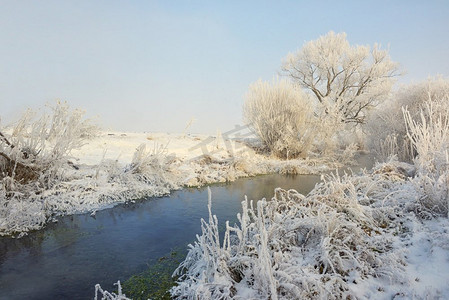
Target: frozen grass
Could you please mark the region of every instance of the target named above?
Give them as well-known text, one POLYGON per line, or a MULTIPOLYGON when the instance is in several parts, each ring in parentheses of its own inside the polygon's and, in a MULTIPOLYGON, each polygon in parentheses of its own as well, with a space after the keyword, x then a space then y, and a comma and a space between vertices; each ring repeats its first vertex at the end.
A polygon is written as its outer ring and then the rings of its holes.
MULTIPOLYGON (((179 276, 178 285, 171 289, 172 297, 179 299, 439 299, 449 294, 449 243, 448 198, 447 194, 448 178, 447 115, 435 115, 430 104, 426 113, 430 118, 421 117, 421 121, 412 120, 404 111, 409 138, 418 153, 413 165, 390 158, 386 163, 378 164, 371 172, 353 176, 328 175, 308 196, 301 195, 297 191, 276 189, 274 196, 270 201, 263 199, 257 202, 244 200, 242 204, 242 213, 238 215, 239 224, 232 226, 227 221, 224 236, 220 237, 217 217, 212 214, 212 202, 209 190, 209 219, 201 221, 202 231, 174 275, 179 276)), ((292 173, 293 168, 287 165, 277 166, 292 173)))
POLYGON ((414 213, 416 206, 420 206, 421 191, 416 189, 409 176, 415 171, 413 166, 395 161, 376 166, 372 173, 355 176, 330 175, 306 197, 293 190, 276 189, 274 197, 269 201, 263 199, 257 202, 245 200, 242 204, 242 213, 238 215, 239 225, 230 226, 227 221, 223 241, 219 238, 218 221, 211 210, 211 197, 209 193, 209 221, 202 220, 202 234, 198 235, 185 260, 174 274, 181 276, 177 286, 172 289, 172 297, 179 299, 362 299, 366 298, 389 299, 397 297, 421 299, 449 293, 447 269, 440 276, 447 276, 436 282, 432 282, 433 272, 410 272, 429 258, 447 266, 449 240, 447 219, 435 219, 431 222, 422 220, 414 213), (438 242, 427 239, 427 247, 434 249, 435 253, 422 248, 419 242, 430 232, 439 236, 438 242), (431 231, 438 224, 444 227, 436 232, 431 231), (428 285, 416 284, 421 280, 428 285), (424 252, 429 256, 420 256, 424 252))
POLYGON ((117 285, 117 290, 118 288, 117 294, 112 292, 113 293, 103 290, 99 284, 98 283, 95 287, 95 295, 94 300, 99 300, 97 299, 106 300, 130 300, 130 299, 126 297, 126 295, 122 293, 122 288, 119 280, 115 285, 117 285), (102 298, 98 298, 99 295, 102 298))
POLYGON ((242 214, 238 215, 239 224, 231 227, 227 221, 222 244, 218 232, 218 221, 211 211, 211 197, 209 193, 209 221, 202 220, 202 233, 193 244, 185 260, 175 273, 181 277, 177 285, 171 290, 173 298, 186 299, 360 299, 368 298, 385 299, 419 299, 440 298, 449 293, 449 228, 448 224, 449 144, 449 117, 447 111, 435 110, 429 101, 421 111, 419 118, 413 118, 407 109, 403 110, 408 138, 417 154, 412 165, 391 159, 386 163, 377 165, 371 173, 354 176, 329 175, 307 197, 295 191, 277 189, 271 201, 263 199, 256 203, 246 200, 242 202, 242 214))
MULTIPOLYGON (((3 204, 0 208, 0 234, 5 235, 15 234, 22 235, 28 231, 41 228, 49 220, 54 219, 57 215, 71 214, 98 210, 118 203, 149 196, 162 196, 179 187, 170 169, 173 165, 173 158, 165 155, 157 150, 147 151, 144 145, 137 149, 132 162, 127 165, 123 166, 114 161, 106 160, 94 167, 86 166, 78 166, 76 170, 68 165, 61 167, 61 176, 49 188, 35 191, 33 183, 21 187, 26 193, 17 192, 10 197, 3 189, 3 204)), ((6 178, 3 182, 11 179, 6 178)))
POLYGON ((380 105, 370 117, 367 126, 369 147, 376 153, 378 158, 387 159, 389 156, 396 155, 399 160, 411 163, 417 154, 407 133, 407 127, 403 117, 403 109, 407 108, 409 120, 410 119, 416 122, 421 122, 423 115, 428 123, 431 116, 426 106, 432 103, 434 118, 440 115, 445 115, 448 110, 449 88, 449 79, 440 76, 438 77, 431 77, 424 81, 418 83, 403 86, 399 89, 390 97, 384 103, 380 105))
POLYGON ((419 200, 419 208, 421 216, 432 217, 436 215, 449 216, 449 192, 448 188, 449 182, 449 111, 436 113, 432 102, 427 102, 423 110, 421 110, 419 122, 414 120, 407 109, 404 109, 404 115, 407 126, 407 134, 418 154, 414 161, 417 168, 417 177, 414 181, 416 188, 420 190, 423 196, 419 200))

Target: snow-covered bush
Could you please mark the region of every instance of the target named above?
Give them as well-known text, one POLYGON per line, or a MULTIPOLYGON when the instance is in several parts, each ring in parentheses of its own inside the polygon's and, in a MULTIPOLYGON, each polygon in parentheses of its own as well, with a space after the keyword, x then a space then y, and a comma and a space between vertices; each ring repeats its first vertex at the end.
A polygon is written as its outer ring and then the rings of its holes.
POLYGON ((306 95, 287 80, 281 80, 277 79, 270 83, 266 82, 258 81, 251 85, 247 94, 243 109, 244 119, 269 151, 275 155, 282 158, 294 158, 299 156, 306 157, 313 143, 314 138, 313 109, 309 102, 306 95))
POLYGON ((51 113, 45 112, 38 117, 34 111, 28 110, 11 128, 0 128, 0 177, 3 189, 7 191, 9 195, 14 196, 15 191, 26 192, 36 192, 50 187, 59 181, 61 174, 62 166, 69 164, 70 154, 72 150, 80 147, 90 138, 96 135, 98 127, 83 117, 84 112, 77 109, 70 109, 67 103, 58 101, 54 106, 49 106, 51 113), (23 188, 26 184, 29 189, 23 188))
POLYGON ((384 213, 380 211, 374 215, 368 201, 365 206, 360 204, 360 200, 368 198, 369 193, 382 197, 382 191, 373 190, 374 182, 383 181, 381 177, 368 177, 358 181, 346 176, 334 176, 329 178, 307 197, 293 190, 276 189, 274 197, 269 201, 263 199, 255 203, 246 200, 242 202, 242 213, 238 215, 239 225, 231 226, 227 221, 223 243, 220 243, 218 221, 211 211, 211 197, 209 189, 209 221, 201 220, 202 233, 193 244, 185 260, 174 273, 181 276, 178 283, 171 291, 172 296, 178 299, 344 299, 353 297, 356 293, 349 284, 369 278, 387 277, 392 281, 397 280, 402 269, 402 257, 392 248, 392 241, 384 235, 384 213))
MULTIPOLYGON (((406 107, 403 111, 407 127, 407 135, 417 153, 417 157, 413 160, 417 169, 417 177, 413 180, 418 190, 422 191, 422 196, 419 201, 419 209, 421 214, 434 215, 447 215, 449 218, 449 111, 434 111, 433 103, 430 101, 425 103, 425 107, 420 111, 420 120, 415 120, 406 107)), ((446 100, 448 102, 449 96, 446 100)))
POLYGON ((442 77, 435 77, 423 82, 406 87, 400 90, 380 108, 369 123, 370 139, 371 146, 379 156, 385 158, 394 155, 401 161, 414 162, 417 170, 413 183, 421 195, 415 210, 419 212, 421 216, 448 215, 448 205, 449 161, 448 157, 449 145, 449 80, 442 77))
POLYGON ((419 83, 401 87, 390 97, 376 109, 369 119, 367 126, 369 148, 375 151, 379 158, 386 159, 390 156, 397 155, 399 160, 403 161, 412 162, 417 153, 412 144, 407 134, 406 125, 404 121, 402 109, 406 107, 409 115, 414 121, 419 121, 421 117, 421 110, 425 115, 426 120, 430 119, 424 106, 426 102, 432 102, 433 112, 437 114, 443 113, 449 109, 448 101, 449 93, 449 80, 440 76, 431 78, 419 83))
POLYGON ((0 235, 23 235, 28 231, 41 228, 50 220, 59 215, 94 211, 109 205, 149 196, 162 196, 181 186, 181 176, 173 167, 177 162, 174 156, 167 155, 164 147, 156 147, 147 151, 145 145, 138 146, 131 162, 127 165, 122 165, 113 160, 102 160, 97 166, 76 165, 70 155, 71 151, 84 145, 88 140, 96 135, 98 129, 91 121, 84 119, 82 110, 73 110, 64 102, 57 102, 55 106, 50 106, 51 112, 39 116, 28 110, 21 119, 10 127, 0 129, 0 235))
POLYGON ((175 188, 176 184, 173 182, 176 181, 174 171, 171 167, 177 160, 174 155, 168 155, 166 146, 155 144, 153 149, 147 150, 145 144, 141 144, 136 150, 133 156, 132 160, 125 173, 130 173, 140 178, 140 181, 147 182, 155 186, 167 186, 171 189, 175 188))
POLYGON ((54 105, 49 107, 51 112, 45 112, 40 115, 33 111, 29 110, 16 122, 11 127, 0 127, 0 235, 26 231, 42 227, 48 219, 49 204, 43 200, 49 190, 55 190, 54 194, 59 194, 58 188, 66 174, 78 168, 69 160, 71 151, 81 146, 90 138, 96 135, 98 127, 83 117, 84 112, 77 109, 71 109, 66 102, 58 102, 54 105))
POLYGON ((141 144, 136 150, 133 156, 131 163, 123 169, 118 165, 106 171, 106 175, 110 184, 118 184, 120 190, 115 189, 115 195, 107 195, 114 197, 119 197, 116 202, 124 202, 132 199, 136 199, 151 196, 162 196, 168 194, 172 190, 180 188, 182 184, 181 179, 176 168, 178 161, 174 155, 168 155, 164 146, 155 145, 153 149, 147 149, 145 144, 141 144))

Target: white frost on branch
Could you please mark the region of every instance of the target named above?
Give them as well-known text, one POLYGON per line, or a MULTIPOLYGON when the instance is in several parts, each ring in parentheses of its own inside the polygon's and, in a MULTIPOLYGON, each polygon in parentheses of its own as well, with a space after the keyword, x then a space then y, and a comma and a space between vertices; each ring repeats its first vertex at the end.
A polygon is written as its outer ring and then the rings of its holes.
POLYGON ((312 147, 316 132, 312 106, 310 105, 306 94, 285 79, 281 80, 277 79, 271 83, 267 82, 257 81, 251 85, 247 94, 243 109, 244 120, 261 141, 268 151, 278 157, 290 159, 295 158, 299 156, 304 157, 308 156, 308 152, 312 147))
POLYGON ((387 50, 383 50, 376 44, 371 48, 367 46, 351 46, 347 40, 345 33, 335 33, 331 31, 316 40, 307 42, 302 48, 294 53, 289 53, 283 61, 282 68, 283 73, 290 77, 293 81, 310 92, 314 98, 322 116, 334 116, 340 118, 340 121, 347 123, 364 123, 367 111, 380 103, 390 91, 394 82, 394 78, 398 75, 398 64, 391 60, 387 50))
POLYGON ((416 150, 413 145, 407 134, 407 130, 402 109, 406 108, 411 119, 417 122, 421 122, 421 116, 423 113, 427 123, 431 117, 426 107, 430 102, 432 106, 432 112, 436 119, 438 115, 445 115, 449 108, 449 80, 441 76, 437 76, 418 83, 402 86, 390 97, 383 103, 374 110, 369 119, 366 127, 368 134, 369 146, 376 154, 381 159, 387 160, 391 155, 397 155, 399 160, 411 163, 417 154, 416 150))

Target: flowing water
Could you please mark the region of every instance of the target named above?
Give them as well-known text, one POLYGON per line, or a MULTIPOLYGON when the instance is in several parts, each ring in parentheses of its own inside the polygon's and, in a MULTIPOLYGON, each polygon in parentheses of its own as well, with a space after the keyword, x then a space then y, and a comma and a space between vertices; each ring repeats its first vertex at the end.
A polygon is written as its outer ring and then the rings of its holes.
MULTIPOLYGON (((187 244, 194 242, 196 234, 201 233, 200 218, 207 218, 207 188, 190 188, 173 192, 170 196, 146 199, 129 204, 124 204, 97 212, 95 217, 85 214, 61 217, 57 223, 50 224, 44 229, 30 234, 20 239, 0 238, 0 299, 92 299, 94 294, 94 285, 99 282, 103 288, 112 291, 117 289, 112 284, 118 280, 124 281, 132 275, 144 271, 152 261, 179 247, 185 249, 187 244)), ((275 187, 295 189, 306 195, 312 189, 321 177, 314 175, 282 176, 275 174, 237 180, 229 184, 216 184, 211 186, 212 196, 212 212, 217 215, 220 224, 224 225, 227 219, 232 224, 237 223, 236 214, 241 211, 241 202, 246 194, 251 199, 271 198, 275 187)))

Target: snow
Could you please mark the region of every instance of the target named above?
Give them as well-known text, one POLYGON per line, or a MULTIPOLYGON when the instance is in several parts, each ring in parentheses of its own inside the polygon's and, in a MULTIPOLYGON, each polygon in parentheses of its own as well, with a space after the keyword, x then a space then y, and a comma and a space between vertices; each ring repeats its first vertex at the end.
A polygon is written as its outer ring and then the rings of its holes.
MULTIPOLYGON (((243 135, 237 135, 243 129, 238 127, 233 131, 214 136, 187 134, 102 132, 95 137, 91 138, 81 147, 70 152, 68 163, 60 162, 56 170, 57 176, 50 186, 42 190, 29 185, 22 190, 16 191, 14 197, 9 197, 4 206, 0 207, 0 235, 23 236, 27 231, 41 229, 49 220, 54 220, 61 215, 90 212, 110 207, 119 203, 150 196, 162 196, 185 186, 193 187, 218 182, 230 182, 238 178, 270 173, 293 174, 304 174, 319 173, 342 165, 335 161, 321 161, 317 159, 282 161, 259 154, 245 144, 252 141, 243 135)), ((6 198, 6 191, 0 190, 0 197, 6 198)))
MULTIPOLYGON (((232 227, 227 223, 224 237, 218 235, 218 221, 212 213, 213 202, 211 196, 209 221, 202 221, 202 233, 191 247, 187 257, 178 270, 182 276, 178 286, 171 290, 174 296, 187 299, 217 299, 221 298, 248 299, 342 298, 373 299, 443 299, 449 295, 449 225, 447 203, 443 201, 446 191, 447 169, 441 168, 436 177, 431 171, 424 174, 413 165, 392 160, 378 165, 370 172, 351 176, 329 175, 307 197, 294 191, 276 190, 273 199, 252 203, 245 200, 242 204, 243 211, 238 217, 240 224, 232 227), (428 197, 429 188, 435 193, 428 197)), ((78 149, 71 152, 70 164, 64 165, 60 183, 50 189, 26 198, 14 197, 0 211, 0 233, 22 235, 28 231, 41 228, 49 221, 60 215, 96 211, 119 203, 146 196, 160 196, 185 186, 197 186, 265 173, 300 174, 320 173, 339 166, 337 162, 315 159, 282 161, 259 154, 246 145, 250 140, 241 138, 184 134, 103 132, 78 149)), ((114 295, 98 287, 97 292, 107 299, 127 299, 120 292, 114 295)))
POLYGON ((409 242, 407 257, 409 264, 406 268, 406 273, 408 276, 409 282, 415 286, 415 289, 419 290, 421 296, 430 291, 434 290, 434 287, 446 287, 446 295, 449 295, 449 270, 448 266, 449 260, 449 234, 448 232, 449 226, 447 218, 426 222, 426 224, 414 223, 413 235, 409 242))
POLYGON ((161 146, 166 147, 169 154, 174 154, 181 159, 190 159, 203 154, 200 149, 188 150, 208 138, 208 135, 192 135, 161 133, 140 133, 107 131, 109 132, 103 132, 97 137, 79 149, 73 150, 72 154, 79 164, 93 165, 97 165, 103 160, 117 160, 120 164, 124 165, 130 162, 137 147, 144 144, 149 148, 161 146))
POLYGON ((409 177, 415 171, 413 166, 392 160, 387 163, 377 165, 372 172, 350 176, 330 175, 307 196, 302 195, 293 190, 276 189, 274 197, 269 201, 263 199, 255 204, 242 201, 243 213, 238 216, 240 224, 230 228, 227 222, 223 243, 218 236, 218 221, 210 210, 209 222, 202 220, 202 233, 192 245, 186 259, 175 273, 181 275, 178 285, 172 289, 172 297, 184 299, 399 299, 445 299, 449 293, 449 221, 444 214, 438 216, 439 209, 434 210, 435 216, 423 219, 418 206, 423 195, 421 190, 416 188, 419 177, 409 177))
POLYGON ((378 278, 370 278, 366 280, 358 280, 357 284, 353 284, 351 287, 359 298, 365 299, 446 299, 449 294, 449 237, 448 233, 449 227, 449 221, 445 218, 439 218, 422 222, 410 215, 407 226, 411 230, 405 236, 397 239, 394 243, 394 247, 403 253, 403 257, 405 265, 402 273, 395 276, 401 280, 395 283, 393 280, 382 280, 378 278))

